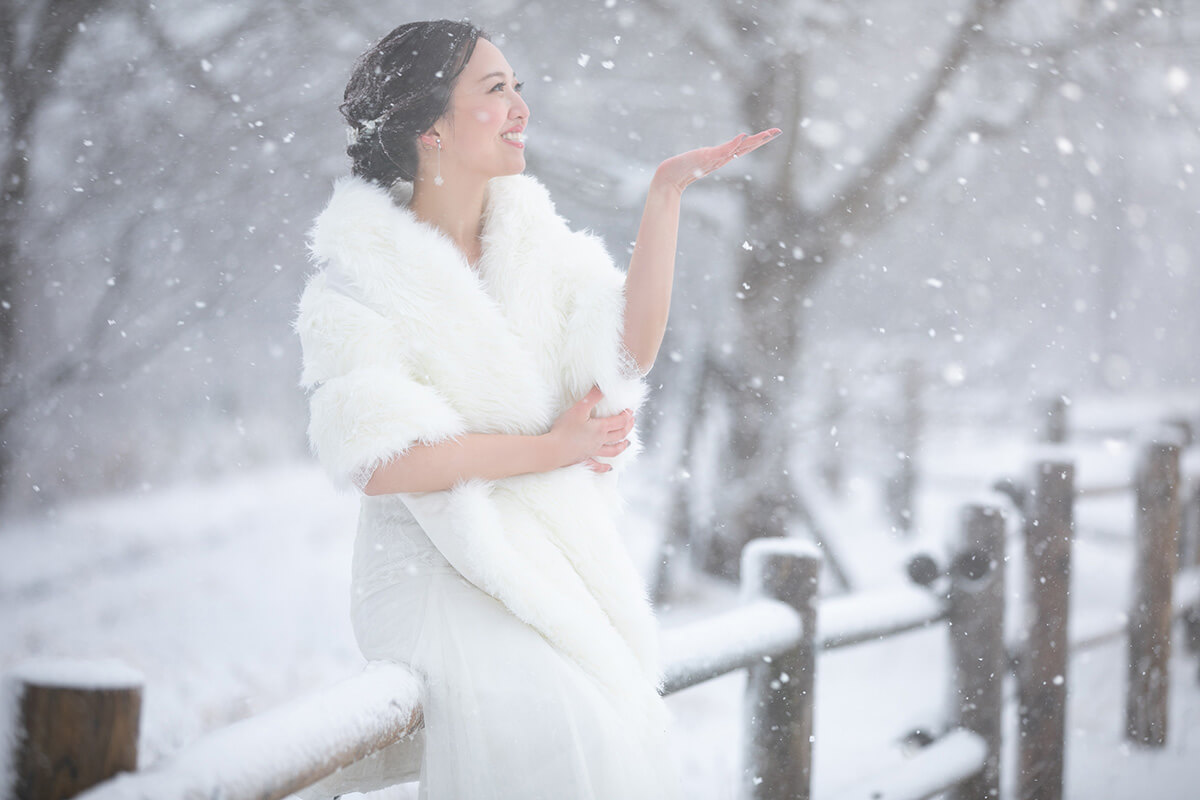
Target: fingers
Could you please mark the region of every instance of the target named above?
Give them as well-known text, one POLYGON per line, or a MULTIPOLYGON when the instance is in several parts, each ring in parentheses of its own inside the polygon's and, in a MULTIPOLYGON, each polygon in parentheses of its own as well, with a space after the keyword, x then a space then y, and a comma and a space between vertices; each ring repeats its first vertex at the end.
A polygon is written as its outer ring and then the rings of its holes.
POLYGON ((607 443, 601 446, 596 454, 597 456, 606 457, 613 457, 625 451, 631 444, 630 440, 626 439, 616 442, 607 443))
POLYGON ((738 144, 732 156, 737 157, 752 151, 775 138, 781 133, 781 129, 776 128, 772 128, 763 131, 751 137, 744 135, 738 138, 738 144))
POLYGON ((591 411, 603 398, 603 394, 597 385, 592 387, 592 389, 575 405, 585 411, 589 415, 591 411))
POLYGON ((594 472, 601 473, 611 471, 612 467, 611 466, 597 461, 593 458, 590 457, 581 462, 594 472))
POLYGON ((635 420, 633 412, 627 409, 620 413, 609 417, 601 418, 598 421, 602 423, 604 432, 609 435, 610 439, 616 439, 623 438, 632 430, 635 420))

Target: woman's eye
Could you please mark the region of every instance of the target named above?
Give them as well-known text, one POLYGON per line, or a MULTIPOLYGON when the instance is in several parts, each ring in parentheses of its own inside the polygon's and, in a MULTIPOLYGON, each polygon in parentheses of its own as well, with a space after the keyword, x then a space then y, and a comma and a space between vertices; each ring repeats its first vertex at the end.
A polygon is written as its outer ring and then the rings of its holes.
POLYGON ((519 82, 514 85, 514 87, 515 91, 519 93, 523 90, 524 82, 519 82))

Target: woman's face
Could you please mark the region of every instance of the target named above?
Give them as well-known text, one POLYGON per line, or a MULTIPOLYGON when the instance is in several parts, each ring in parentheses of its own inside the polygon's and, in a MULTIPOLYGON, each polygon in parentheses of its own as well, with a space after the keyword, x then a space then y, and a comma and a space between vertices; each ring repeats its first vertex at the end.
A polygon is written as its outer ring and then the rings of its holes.
POLYGON ((442 139, 442 173, 447 176, 458 174, 489 178, 519 173, 525 168, 523 132, 531 114, 520 94, 520 86, 512 69, 498 48, 488 40, 480 38, 470 58, 456 82, 446 114, 433 126, 442 139))

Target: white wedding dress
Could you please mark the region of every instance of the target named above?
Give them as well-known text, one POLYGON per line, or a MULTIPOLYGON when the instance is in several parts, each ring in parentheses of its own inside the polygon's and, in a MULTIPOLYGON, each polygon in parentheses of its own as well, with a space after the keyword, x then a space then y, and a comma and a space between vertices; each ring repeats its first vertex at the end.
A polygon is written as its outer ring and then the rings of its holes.
POLYGON ((668 800, 679 796, 679 772, 666 732, 655 741, 639 741, 596 681, 496 599, 471 584, 447 562, 397 496, 364 497, 354 552, 351 614, 355 635, 365 658, 406 663, 423 677, 424 728, 417 734, 352 765, 298 794, 308 800, 352 792, 365 792, 419 779, 419 800, 668 800))

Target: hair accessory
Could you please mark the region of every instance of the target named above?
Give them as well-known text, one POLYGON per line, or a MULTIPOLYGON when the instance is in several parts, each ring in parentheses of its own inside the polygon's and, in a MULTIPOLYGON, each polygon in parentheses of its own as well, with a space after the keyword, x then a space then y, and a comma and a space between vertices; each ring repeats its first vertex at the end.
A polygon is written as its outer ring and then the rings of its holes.
POLYGON ((373 119, 360 123, 360 127, 356 128, 352 126, 348 128, 347 133, 348 144, 355 144, 362 140, 368 139, 375 134, 377 130, 387 118, 392 110, 390 107, 389 109, 379 116, 373 119))

